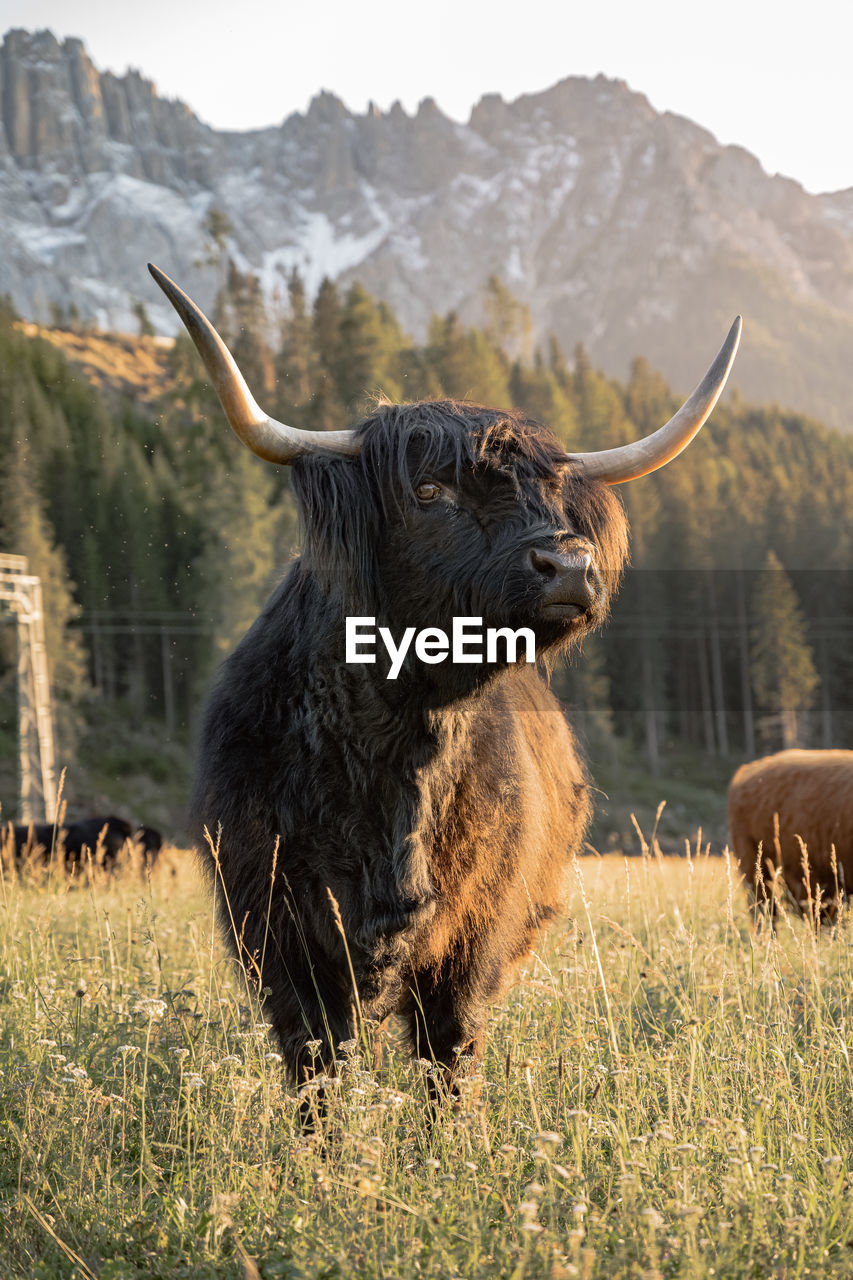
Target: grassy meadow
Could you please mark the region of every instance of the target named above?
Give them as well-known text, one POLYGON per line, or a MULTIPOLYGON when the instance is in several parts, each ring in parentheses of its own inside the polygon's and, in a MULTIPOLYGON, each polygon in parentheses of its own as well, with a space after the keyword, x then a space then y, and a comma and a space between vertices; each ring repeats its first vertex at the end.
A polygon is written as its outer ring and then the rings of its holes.
POLYGON ((690 859, 585 857, 570 872, 568 911, 492 1016, 487 1053, 431 1133, 425 1115, 425 1063, 412 1063, 390 1025, 378 1064, 359 1041, 341 1048, 327 1114, 313 1138, 299 1131, 297 1091, 285 1080, 263 1013, 215 932, 211 906, 190 855, 169 851, 147 881, 131 868, 120 878, 2 875, 0 941, 0 1276, 45 1278, 260 1277, 508 1277, 742 1277, 853 1276, 853 965, 846 912, 818 933, 782 912, 776 932, 755 928, 737 874, 728 861, 693 849, 690 859))

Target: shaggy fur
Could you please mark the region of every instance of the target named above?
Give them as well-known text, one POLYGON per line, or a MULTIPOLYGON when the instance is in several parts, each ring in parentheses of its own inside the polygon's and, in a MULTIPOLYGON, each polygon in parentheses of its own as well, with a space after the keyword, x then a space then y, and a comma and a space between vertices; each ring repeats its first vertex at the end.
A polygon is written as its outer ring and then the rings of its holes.
POLYGON ((813 900, 819 885, 824 901, 835 899, 839 887, 847 893, 853 885, 853 751, 833 750, 789 750, 745 764, 734 775, 728 793, 729 826, 733 850, 749 887, 763 898, 778 867, 792 900, 803 907, 807 898, 800 838, 808 850, 808 870, 813 900), (835 846, 838 884, 832 865, 831 849, 835 846))
POLYGON ((293 480, 303 524, 303 552, 223 669, 204 719, 193 808, 197 839, 220 892, 224 923, 247 970, 269 992, 266 1005, 291 1071, 299 1078, 331 1060, 335 1047, 354 1033, 351 960, 362 1012, 375 1020, 395 1011, 407 1020, 414 1048, 453 1070, 459 1054, 481 1051, 487 1004, 500 993, 541 927, 559 909, 568 858, 581 844, 591 812, 589 778, 561 709, 534 666, 421 664, 410 651, 397 681, 386 681, 387 661, 379 649, 376 665, 345 665, 344 618, 369 614, 399 637, 405 626, 451 628, 452 616, 481 616, 485 626, 531 626, 543 660, 568 647, 603 620, 627 555, 627 527, 621 504, 608 487, 576 476, 552 433, 518 415, 452 402, 382 407, 360 426, 364 447, 358 457, 310 456, 293 465, 293 480), (542 611, 543 578, 528 561, 532 548, 590 550, 596 597, 584 615, 570 620, 542 611), (426 480, 443 486, 438 501, 421 502, 414 491, 426 480), (349 960, 327 891, 339 906, 349 960), (322 1046, 315 1056, 305 1046, 314 1039, 322 1046))

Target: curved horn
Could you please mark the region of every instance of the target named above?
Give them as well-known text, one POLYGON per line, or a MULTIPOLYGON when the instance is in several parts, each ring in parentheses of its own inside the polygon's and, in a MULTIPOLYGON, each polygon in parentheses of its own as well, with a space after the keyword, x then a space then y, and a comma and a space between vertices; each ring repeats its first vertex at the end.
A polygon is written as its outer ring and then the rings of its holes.
POLYGON ((571 455, 571 461, 583 475, 600 479, 610 485, 619 484, 647 474, 665 465, 685 449, 706 421, 724 387, 738 348, 743 319, 737 316, 721 349, 702 381, 675 415, 662 427, 647 437, 627 445, 591 453, 571 455))
POLYGON ((178 313, 203 360, 231 427, 242 441, 259 457, 278 464, 288 464, 307 454, 322 452, 352 455, 360 453, 361 445, 352 430, 328 431, 306 431, 290 427, 266 416, 257 404, 225 343, 195 303, 160 269, 149 262, 149 271, 178 313))

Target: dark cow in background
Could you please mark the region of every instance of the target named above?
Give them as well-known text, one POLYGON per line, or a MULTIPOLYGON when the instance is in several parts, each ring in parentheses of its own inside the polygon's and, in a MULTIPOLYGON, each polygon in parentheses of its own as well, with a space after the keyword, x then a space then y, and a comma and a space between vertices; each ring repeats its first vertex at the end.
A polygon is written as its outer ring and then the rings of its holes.
POLYGON ((150 868, 154 866, 163 843, 161 833, 152 827, 136 826, 114 815, 92 817, 67 823, 58 828, 53 824, 42 823, 20 824, 13 828, 16 856, 32 855, 41 849, 45 861, 49 860, 54 852, 63 856, 67 870, 72 870, 90 854, 93 860, 99 862, 105 870, 113 870, 122 851, 130 844, 136 845, 142 853, 144 867, 150 868))
POLYGON ((16 824, 12 829, 15 853, 16 857, 31 856, 40 851, 46 859, 50 857, 58 833, 54 824, 49 823, 16 824))
POLYGON ((160 831, 150 826, 140 826, 135 833, 133 838, 143 853, 143 861, 146 866, 153 867, 157 860, 162 849, 164 841, 160 831))
POLYGON ((733 850, 750 891, 761 899, 772 897, 771 882, 778 870, 794 904, 807 911, 809 887, 813 902, 819 887, 824 905, 833 904, 839 891, 846 895, 853 887, 853 750, 798 750, 795 748, 742 765, 731 780, 728 796, 729 831, 733 850), (808 852, 808 886, 803 865, 803 844, 808 852))
POLYGON ((69 823, 64 840, 66 864, 71 867, 83 860, 87 850, 94 859, 100 852, 105 870, 112 868, 125 845, 133 838, 134 827, 123 819, 112 816, 94 817, 69 823))
POLYGON ((580 849, 591 811, 590 781, 571 730, 536 667, 499 658, 483 664, 421 659, 411 649, 393 681, 378 643, 375 664, 345 663, 345 619, 368 616, 399 640, 407 627, 452 630, 454 617, 482 619, 483 627, 534 629, 538 657, 547 664, 604 620, 628 553, 626 517, 610 486, 654 470, 677 454, 700 428, 722 389, 737 345, 739 320, 705 380, 671 422, 644 441, 595 454, 568 455, 551 432, 520 414, 450 401, 381 407, 352 431, 303 432, 268 419, 254 402, 229 352, 201 312, 161 271, 151 268, 200 350, 233 429, 257 454, 273 463, 290 464, 303 527, 302 553, 224 667, 204 718, 193 807, 197 838, 239 956, 259 988, 269 988, 268 1010, 290 1068, 298 1078, 332 1063, 336 1045, 354 1035, 358 1007, 370 1020, 402 1014, 416 1050, 442 1064, 450 1081, 459 1056, 482 1049, 487 1005, 505 986, 539 930, 561 908, 568 857, 580 849))

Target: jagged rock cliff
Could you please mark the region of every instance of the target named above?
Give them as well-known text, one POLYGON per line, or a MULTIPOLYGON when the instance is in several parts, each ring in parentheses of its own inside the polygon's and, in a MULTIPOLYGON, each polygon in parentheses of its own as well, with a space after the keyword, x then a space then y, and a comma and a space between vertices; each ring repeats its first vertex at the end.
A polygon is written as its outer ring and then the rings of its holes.
POLYGON ((228 247, 239 266, 257 271, 273 309, 282 302, 288 270, 298 266, 312 289, 326 273, 345 282, 357 278, 392 305, 409 331, 422 337, 431 312, 455 309, 472 321, 479 317, 484 282, 495 272, 531 307, 538 336, 553 331, 567 350, 582 339, 596 362, 620 375, 637 352, 647 354, 679 389, 687 389, 703 370, 736 311, 745 313, 745 338, 734 379, 747 397, 781 403, 846 426, 853 412, 853 192, 811 197, 793 180, 768 176, 748 151, 724 146, 691 121, 654 111, 646 99, 620 82, 574 78, 509 104, 490 94, 476 106, 467 125, 452 122, 427 98, 413 117, 400 107, 353 116, 331 93, 319 93, 305 115, 293 114, 278 127, 237 134, 211 130, 180 102, 164 101, 138 72, 121 77, 96 70, 79 40, 58 41, 48 32, 11 31, 0 48, 0 286, 28 318, 49 319, 50 303, 75 307, 103 327, 133 328, 133 303, 142 299, 158 327, 171 332, 175 324, 144 269, 152 258, 208 305, 216 288, 213 268, 201 265, 204 220, 213 206, 226 213, 234 228, 228 247))

